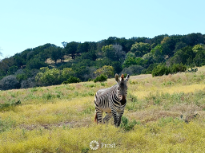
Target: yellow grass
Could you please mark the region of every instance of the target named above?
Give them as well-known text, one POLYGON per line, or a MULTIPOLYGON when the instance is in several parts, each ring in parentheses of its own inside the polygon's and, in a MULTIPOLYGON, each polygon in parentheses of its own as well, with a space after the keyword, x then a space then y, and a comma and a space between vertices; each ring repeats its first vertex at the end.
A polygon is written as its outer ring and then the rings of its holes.
POLYGON ((168 93, 170 94, 183 92, 184 93, 190 93, 194 92, 198 90, 202 90, 205 89, 205 84, 191 84, 193 85, 189 85, 179 86, 181 87, 177 86, 173 86, 168 88, 167 87, 163 87, 159 88, 155 86, 148 88, 147 89, 141 86, 138 87, 139 90, 135 91, 129 91, 132 93, 137 96, 137 97, 142 99, 149 95, 151 93, 168 93))
POLYGON ((138 122, 133 129, 127 131, 122 127, 116 128, 113 124, 111 119, 110 124, 102 125, 97 125, 94 121, 95 110, 93 101, 95 92, 100 89, 109 87, 115 84, 114 79, 109 79, 105 84, 89 82, 83 82, 76 84, 54 86, 38 88, 4 91, 0 91, 0 104, 16 102, 21 99, 21 104, 16 106, 0 107, 0 152, 10 153, 39 152, 108 152, 126 153, 147 152, 204 152, 205 146, 205 111, 205 93, 205 78, 203 77, 205 70, 203 66, 198 73, 184 73, 153 78, 149 75, 131 76, 128 86, 128 90, 127 105, 123 116, 127 117, 130 121, 135 120, 138 122), (95 151, 90 148, 90 142, 94 140, 98 141, 101 146, 95 151), (193 117, 197 111, 199 117, 193 117))
POLYGON ((42 129, 29 131, 20 129, 16 129, 12 131, 8 131, 3 133, 0 137, 1 141, 1 145, 0 152, 17 152, 19 153, 30 152, 80 152, 84 148, 88 148, 91 141, 95 140, 101 143, 110 145, 106 147, 101 145, 101 147, 95 152, 131 152, 129 153, 141 152, 203 152, 205 148, 204 144, 205 142, 205 130, 204 126, 196 125, 196 123, 192 123, 188 124, 184 123, 169 123, 163 127, 156 124, 149 125, 143 126, 136 125, 135 129, 127 133, 123 132, 111 125, 99 126, 91 124, 87 127, 83 127, 72 129, 55 128, 51 131, 42 129))

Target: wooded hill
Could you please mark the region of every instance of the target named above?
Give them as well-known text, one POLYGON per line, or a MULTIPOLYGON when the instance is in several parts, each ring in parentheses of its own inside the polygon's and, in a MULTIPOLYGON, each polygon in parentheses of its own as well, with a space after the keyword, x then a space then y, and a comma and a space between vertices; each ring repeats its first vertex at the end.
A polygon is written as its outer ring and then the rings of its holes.
POLYGON ((18 88, 26 88, 30 87, 54 85, 64 83, 78 82, 83 81, 92 80, 101 75, 105 77, 113 77, 115 73, 124 73, 134 75, 145 73, 150 73, 154 76, 185 71, 190 67, 200 66, 205 65, 205 35, 200 33, 191 33, 193 34, 181 35, 160 35, 153 38, 139 37, 134 37, 129 39, 113 37, 96 42, 86 42, 82 43, 78 42, 62 42, 62 48, 53 44, 47 44, 26 50, 11 57, 1 60, 0 65, 0 89, 3 90, 18 88))

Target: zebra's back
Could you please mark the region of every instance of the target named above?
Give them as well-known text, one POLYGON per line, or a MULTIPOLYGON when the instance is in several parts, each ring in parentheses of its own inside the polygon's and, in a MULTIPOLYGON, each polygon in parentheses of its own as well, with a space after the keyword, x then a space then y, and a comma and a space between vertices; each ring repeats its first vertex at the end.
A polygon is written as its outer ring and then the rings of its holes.
POLYGON ((105 112, 111 112, 111 110, 109 100, 109 99, 113 98, 110 96, 112 96, 114 91, 115 91, 116 87, 116 85, 109 88, 103 89, 101 89, 97 91, 95 96, 95 100, 94 102, 97 107, 101 110, 105 112))

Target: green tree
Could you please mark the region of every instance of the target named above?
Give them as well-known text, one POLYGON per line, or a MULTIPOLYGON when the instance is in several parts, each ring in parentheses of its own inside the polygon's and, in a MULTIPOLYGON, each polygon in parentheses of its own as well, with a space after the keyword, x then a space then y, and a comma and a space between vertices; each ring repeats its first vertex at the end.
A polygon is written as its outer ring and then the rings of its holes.
POLYGON ((141 73, 144 68, 142 66, 138 65, 132 65, 127 68, 124 68, 121 73, 126 74, 133 75, 137 75, 141 74, 141 73))
POLYGON ((0 61, 0 79, 4 77, 6 74, 7 76, 7 72, 11 66, 12 67, 14 64, 15 66, 14 58, 12 57, 10 58, 4 58, 4 59, 0 61))
POLYGON ((138 43, 137 41, 135 44, 133 44, 130 51, 134 53, 136 53, 134 54, 138 57, 140 57, 145 54, 149 52, 150 50, 150 44, 141 42, 138 43))
POLYGON ((13 58, 14 58, 14 62, 16 66, 20 68, 21 66, 26 64, 26 63, 25 59, 21 57, 19 53, 17 54, 15 54, 13 58))
POLYGON ((64 57, 66 53, 66 50, 64 48, 60 48, 60 56, 61 62, 64 62, 65 57, 64 59, 64 57))
POLYGON ((18 69, 18 67, 14 65, 8 68, 10 69, 7 71, 7 75, 11 75, 15 73, 18 69))
POLYGON ((89 50, 89 43, 87 42, 83 42, 85 43, 80 43, 77 48, 77 53, 80 54, 86 52, 90 51, 89 50))
POLYGON ((136 58, 134 57, 127 57, 124 62, 122 67, 124 67, 122 68, 128 67, 132 65, 137 65, 136 58))
POLYGON ((175 64, 179 63, 178 64, 182 63, 185 64, 189 64, 193 62, 193 58, 195 57, 195 53, 193 52, 192 47, 188 46, 186 47, 185 47, 175 52, 174 56, 171 58, 171 63, 174 64, 175 62, 175 64))
POLYGON ((51 47, 50 49, 51 55, 51 59, 54 60, 54 61, 56 65, 57 60, 61 58, 62 57, 61 52, 61 48, 59 47, 51 47))
POLYGON ((61 83, 61 81, 60 70, 55 68, 51 69, 47 68, 42 67, 44 68, 41 68, 39 73, 36 75, 35 80, 42 85, 53 85, 61 83))
POLYGON ((5 77, 1 80, 0 81, 0 88, 1 90, 5 90, 17 88, 20 88, 20 85, 17 79, 16 80, 16 76, 12 75, 10 75, 5 77))
POLYGON ((171 73, 184 72, 185 72, 187 68, 186 67, 186 66, 181 63, 179 64, 173 64, 170 68, 171 73))
POLYGON ((183 36, 181 40, 183 41, 181 42, 183 42, 190 46, 193 46, 197 44, 204 43, 205 38, 204 37, 201 33, 193 33, 183 36))
POLYGON ((147 62, 146 61, 139 57, 134 58, 136 57, 128 57, 130 56, 126 57, 126 58, 122 66, 123 68, 128 67, 132 65, 144 65, 145 63, 143 62, 147 62))
POLYGON ((131 52, 129 52, 126 54, 126 58, 135 58, 135 54, 131 52))
POLYGON ((205 65, 205 50, 200 50, 202 49, 198 50, 198 49, 193 52, 196 52, 196 56, 194 57, 193 62, 196 66, 200 66, 205 65))
POLYGON ((67 44, 68 43, 64 41, 62 42, 61 42, 64 48, 65 48, 67 44))
POLYGON ((154 47, 151 51, 151 52, 153 55, 153 59, 158 63, 160 63, 164 61, 164 56, 162 52, 163 50, 161 45, 158 45, 154 47))
POLYGON ((106 57, 110 59, 114 58, 115 54, 114 56, 114 52, 113 45, 107 45, 102 47, 102 51, 105 55, 106 57))
POLYGON ((97 58, 96 52, 93 50, 91 50, 87 52, 81 54, 80 59, 84 60, 85 59, 89 59, 93 61, 95 61, 97 58))
POLYGON ((71 56, 73 60, 74 59, 75 59, 76 54, 78 46, 78 43, 73 41, 74 42, 67 43, 66 48, 65 46, 66 54, 67 54, 71 56))
POLYGON ((125 57, 125 53, 122 49, 122 46, 120 45, 107 45, 102 47, 102 51, 108 59, 115 61, 120 61, 124 59, 125 57))
POLYGON ((175 38, 175 36, 170 36, 172 37, 166 37, 161 41, 162 53, 164 55, 168 55, 169 57, 173 55, 174 53, 176 42, 178 41, 178 37, 175 38))
POLYGON ((179 41, 181 42, 177 42, 175 46, 175 52, 178 50, 183 48, 187 46, 187 44, 183 42, 179 41))
POLYGON ((148 66, 149 65, 154 63, 154 58, 152 53, 146 53, 148 54, 144 54, 142 58, 143 60, 147 61, 148 66))
POLYGON ((152 71, 152 75, 153 77, 156 76, 161 76, 165 74, 167 75, 172 72, 170 70, 170 69, 163 64, 160 64, 156 66, 152 71))
POLYGON ((114 75, 114 68, 112 66, 108 66, 106 65, 101 68, 97 69, 94 73, 97 77, 98 76, 102 74, 108 77, 113 77, 114 75))
POLYGON ((69 77, 74 75, 74 73, 72 69, 73 68, 64 68, 61 72, 61 81, 66 81, 69 77))
POLYGON ((39 68, 47 66, 47 64, 45 62, 40 59, 40 57, 36 56, 36 57, 27 62, 26 67, 26 68, 31 69, 39 69, 39 68))
POLYGON ((196 53, 200 51, 205 50, 205 45, 200 44, 196 44, 198 45, 195 45, 192 49, 194 53, 196 53))
POLYGON ((114 73, 120 73, 122 70, 122 63, 119 61, 114 61, 110 63, 112 64, 111 65, 114 69, 114 73))

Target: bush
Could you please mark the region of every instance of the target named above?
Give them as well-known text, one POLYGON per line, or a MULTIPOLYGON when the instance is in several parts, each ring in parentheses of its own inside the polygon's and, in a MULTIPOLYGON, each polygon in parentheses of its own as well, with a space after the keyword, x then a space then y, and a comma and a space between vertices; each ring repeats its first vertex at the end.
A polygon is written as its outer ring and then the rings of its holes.
POLYGON ((28 88, 35 87, 36 86, 35 77, 31 77, 25 80, 22 80, 21 83, 21 88, 28 88))
POLYGON ((171 66, 171 73, 184 72, 185 72, 187 68, 186 67, 186 66, 181 63, 182 64, 175 64, 171 66))
POLYGON ((100 74, 102 75, 96 77, 94 80, 95 84, 97 82, 102 82, 107 80, 107 78, 104 74, 100 74))
POLYGON ((18 81, 14 75, 10 75, 5 77, 0 81, 0 89, 5 90, 17 88, 20 88, 20 85, 18 81))
POLYGON ((150 64, 148 68, 147 69, 143 69, 141 73, 144 74, 152 74, 152 70, 157 66, 156 62, 155 64, 150 64))
POLYGON ((182 64, 175 64, 170 67, 166 67, 165 65, 161 64, 160 64, 152 70, 152 74, 153 78, 155 76, 161 76, 165 74, 166 75, 168 75, 170 73, 174 74, 173 73, 181 72, 185 72, 187 68, 186 67, 186 66, 181 63, 182 64))
POLYGON ((61 72, 60 70, 56 68, 50 69, 47 67, 43 67, 39 69, 41 70, 40 71, 35 77, 36 83, 37 81, 39 85, 51 85, 60 84, 61 82, 61 72))
POLYGON ((18 67, 14 65, 14 66, 9 67, 9 70, 7 72, 8 75, 11 75, 15 73, 18 69, 18 67))
POLYGON ((71 78, 70 76, 68 80, 63 82, 63 84, 74 83, 78 83, 82 81, 79 79, 79 78, 71 76, 71 78))
POLYGON ((92 81, 91 77, 90 79, 89 77, 88 81, 92 81))
POLYGON ((108 66, 106 65, 101 68, 98 69, 93 73, 97 75, 102 75, 102 74, 108 77, 109 77, 109 78, 114 76, 114 68, 112 66, 108 66))
POLYGON ((26 68, 31 69, 40 69, 41 67, 45 67, 49 65, 44 62, 45 61, 39 60, 41 59, 37 57, 35 58, 34 58, 27 62, 26 67, 26 68))
POLYGON ((192 68, 187 70, 189 71, 187 72, 197 72, 198 70, 198 68, 192 68))
POLYGON ((27 79, 27 76, 24 74, 19 74, 17 75, 16 76, 16 77, 19 82, 23 82, 22 81, 27 79))
POLYGON ((125 131, 129 131, 132 130, 137 123, 134 119, 132 122, 128 122, 130 121, 124 116, 122 116, 121 121, 122 121, 120 127, 124 129, 125 131))
POLYGON ((162 64, 159 65, 152 70, 152 74, 153 78, 155 76, 161 76, 165 74, 167 75, 171 72, 170 69, 171 68, 169 68, 164 65, 160 65, 162 64))
POLYGON ((0 110, 4 110, 9 108, 12 107, 16 106, 21 104, 21 102, 19 99, 18 101, 10 103, 4 103, 0 104, 0 110))

